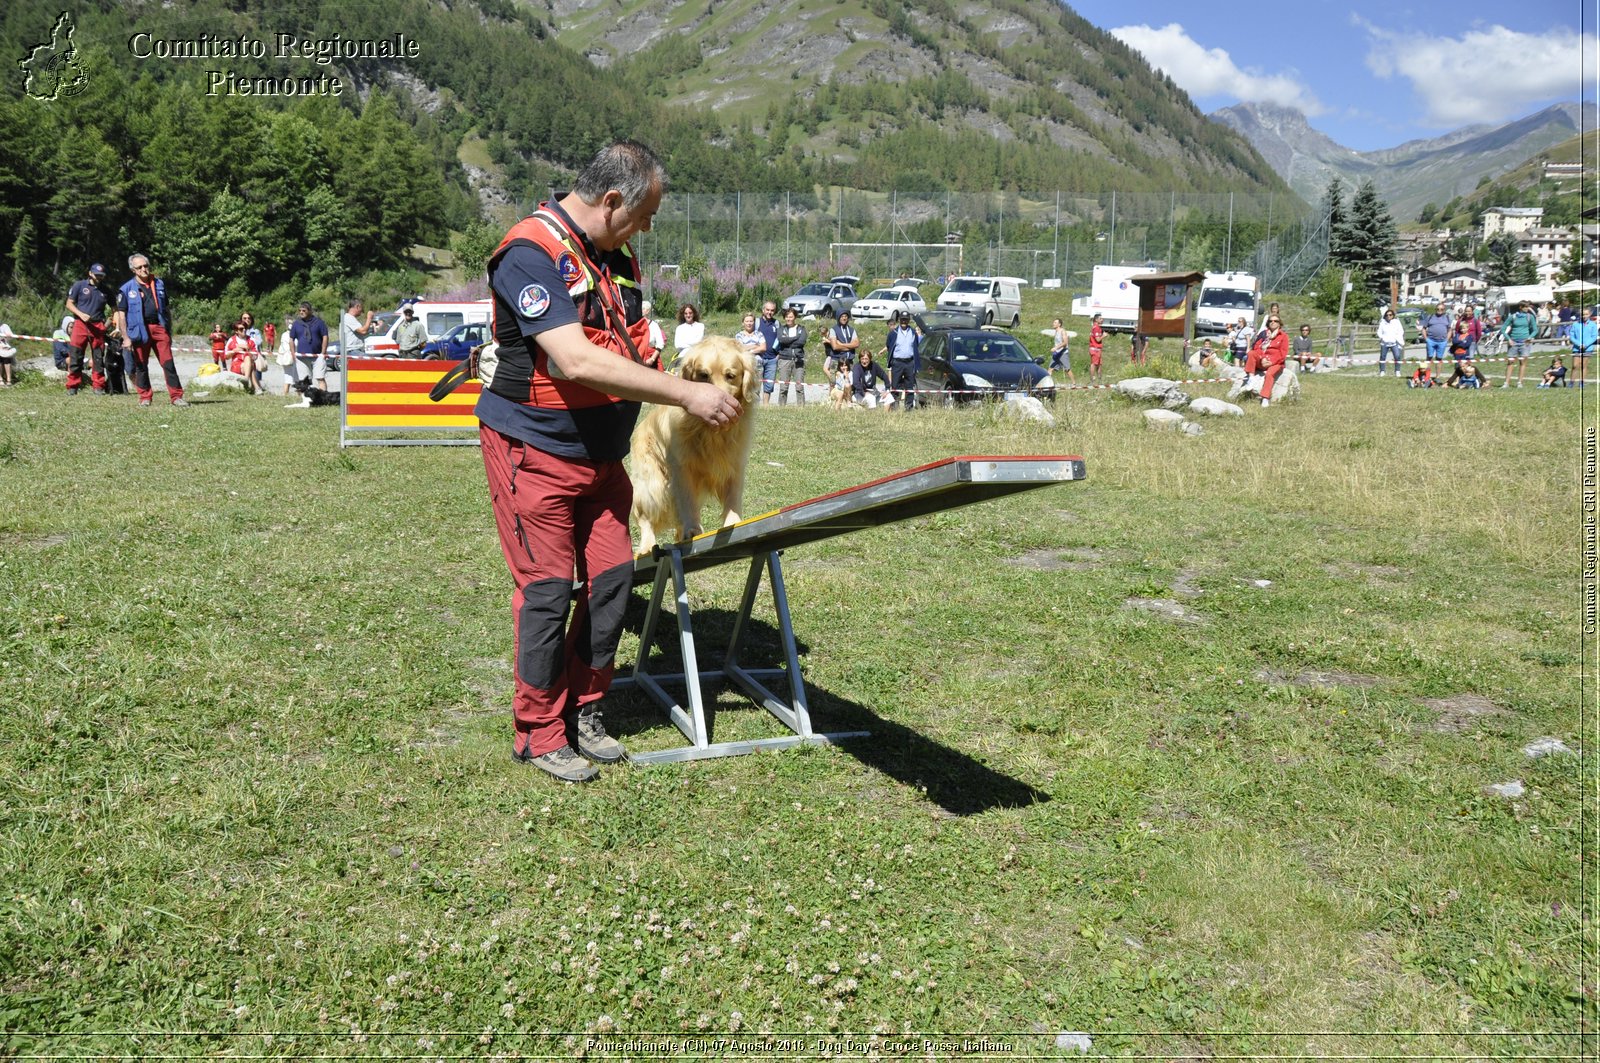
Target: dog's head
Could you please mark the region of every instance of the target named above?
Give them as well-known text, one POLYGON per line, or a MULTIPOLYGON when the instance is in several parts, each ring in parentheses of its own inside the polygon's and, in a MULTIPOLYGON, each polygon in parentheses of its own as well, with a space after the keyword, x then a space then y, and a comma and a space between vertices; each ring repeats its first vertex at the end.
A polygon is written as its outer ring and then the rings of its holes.
POLYGON ((712 383, 737 399, 748 409, 757 401, 761 379, 756 369, 754 356, 732 338, 712 336, 687 349, 680 362, 680 374, 684 379, 712 383))

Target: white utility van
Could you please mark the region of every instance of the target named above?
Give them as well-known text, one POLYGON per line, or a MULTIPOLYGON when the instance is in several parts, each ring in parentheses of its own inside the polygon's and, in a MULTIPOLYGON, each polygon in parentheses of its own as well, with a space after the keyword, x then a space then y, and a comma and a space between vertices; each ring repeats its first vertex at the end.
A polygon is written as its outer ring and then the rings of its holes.
MULTIPOLYGON (((417 318, 423 323, 430 341, 440 339, 452 329, 464 323, 488 323, 492 312, 492 300, 485 300, 464 302, 433 302, 422 300, 412 303, 417 318)), ((399 309, 374 316, 373 327, 366 340, 365 353, 367 357, 393 357, 399 354, 395 334, 402 316, 399 309)), ((337 325, 330 322, 330 330, 337 334, 337 325)))
POLYGON ((1195 312, 1195 332, 1197 336, 1221 334, 1243 317, 1253 330, 1256 326, 1261 294, 1260 281, 1255 276, 1240 272, 1217 273, 1207 272, 1203 280, 1195 312))
POLYGON ((1147 266, 1128 267, 1105 265, 1095 265, 1092 274, 1092 288, 1088 297, 1074 298, 1072 305, 1073 316, 1090 317, 1100 313, 1102 328, 1108 332, 1133 332, 1137 326, 1139 313, 1139 291, 1131 278, 1154 272, 1147 266))
POLYGON ((980 325, 1000 324, 1015 328, 1020 324, 1021 296, 1018 278, 975 276, 958 276, 951 279, 936 300, 936 309, 974 314, 980 325))

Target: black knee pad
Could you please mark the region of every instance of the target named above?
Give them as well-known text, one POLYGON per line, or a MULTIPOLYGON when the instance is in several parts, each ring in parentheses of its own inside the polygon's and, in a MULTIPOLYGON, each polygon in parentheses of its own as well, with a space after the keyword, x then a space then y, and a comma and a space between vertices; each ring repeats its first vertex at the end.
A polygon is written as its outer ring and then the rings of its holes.
POLYGON ((547 579, 530 584, 523 588, 523 603, 520 611, 516 660, 517 674, 525 682, 538 689, 550 689, 561 671, 564 654, 566 620, 571 600, 571 579, 547 579))

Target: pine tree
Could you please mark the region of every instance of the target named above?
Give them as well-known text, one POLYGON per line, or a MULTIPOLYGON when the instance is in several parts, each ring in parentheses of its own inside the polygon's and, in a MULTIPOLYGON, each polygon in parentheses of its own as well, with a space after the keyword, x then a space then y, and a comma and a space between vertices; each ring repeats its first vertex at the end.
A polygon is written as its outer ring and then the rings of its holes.
POLYGON ((1360 265, 1355 250, 1356 243, 1344 202, 1344 189, 1342 180, 1335 176, 1327 187, 1323 203, 1323 211, 1328 219, 1329 233, 1329 261, 1340 266, 1351 266, 1360 265))
POLYGON ((1595 271, 1593 263, 1586 261, 1586 240, 1581 237, 1571 244, 1558 269, 1558 279, 1563 283, 1578 279, 1587 280, 1591 279, 1595 271))
POLYGON ((1490 240, 1484 247, 1484 276, 1487 284, 1497 286, 1535 283, 1537 279, 1537 266, 1530 257, 1521 253, 1516 237, 1508 233, 1503 233, 1490 240))
POLYGON ((1387 207, 1378 196, 1372 181, 1368 180, 1362 183, 1352 200, 1347 221, 1351 259, 1348 264, 1361 270, 1369 285, 1381 290, 1387 287, 1390 278, 1398 270, 1397 227, 1387 207))

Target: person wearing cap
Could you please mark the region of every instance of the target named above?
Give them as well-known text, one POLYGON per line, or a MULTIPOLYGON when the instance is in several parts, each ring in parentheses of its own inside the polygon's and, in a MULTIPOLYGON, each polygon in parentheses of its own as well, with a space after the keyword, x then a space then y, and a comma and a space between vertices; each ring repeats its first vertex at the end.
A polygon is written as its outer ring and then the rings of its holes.
POLYGON ((397 347, 397 357, 404 359, 420 359, 424 357, 423 349, 428 341, 427 330, 423 323, 417 319, 414 306, 408 302, 401 310, 401 320, 396 327, 395 336, 397 347))
POLYGON ((74 282, 66 296, 65 306, 73 321, 68 336, 68 357, 66 390, 69 395, 76 395, 84 384, 83 373, 85 348, 90 352, 90 379, 95 395, 106 395, 105 353, 106 347, 106 311, 110 301, 103 287, 106 271, 103 264, 96 262, 90 266, 86 278, 74 282))
POLYGON ((892 390, 897 394, 902 410, 910 410, 915 403, 916 375, 920 367, 920 348, 921 336, 912 325, 910 313, 902 310, 898 313, 897 326, 888 333, 885 346, 879 355, 887 359, 892 390))
POLYGON ((122 338, 121 347, 132 356, 133 376, 141 407, 151 407, 153 394, 148 367, 149 356, 155 355, 164 372, 166 385, 172 405, 176 407, 187 407, 182 384, 173 359, 171 344, 171 313, 163 278, 156 276, 147 255, 136 253, 127 259, 134 276, 119 289, 115 314, 115 326, 122 338))
POLYGON ((291 383, 299 382, 301 363, 305 363, 304 368, 310 373, 313 383, 320 378, 316 370, 321 370, 321 379, 325 379, 327 350, 329 339, 329 331, 325 322, 314 312, 310 303, 306 301, 299 305, 296 319, 290 327, 289 333, 296 360, 286 367, 286 374, 291 383))

